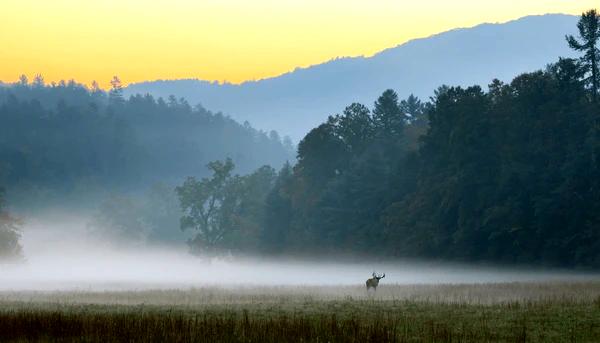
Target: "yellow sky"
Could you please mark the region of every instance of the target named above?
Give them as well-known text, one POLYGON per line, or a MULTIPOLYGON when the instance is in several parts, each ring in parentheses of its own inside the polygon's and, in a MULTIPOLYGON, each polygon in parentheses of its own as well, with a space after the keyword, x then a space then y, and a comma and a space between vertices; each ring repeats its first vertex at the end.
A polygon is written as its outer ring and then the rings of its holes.
POLYGON ((471 26, 484 22, 502 22, 530 14, 561 13, 578 14, 599 4, 596 0, 421 0, 415 1, 391 0, 119 0, 0 0, 0 80, 13 83, 21 73, 31 77, 38 72, 48 81, 73 78, 86 84, 96 79, 105 88, 112 75, 119 75, 125 83, 157 79, 192 78, 236 82, 278 75, 300 66, 309 66, 340 56, 368 55, 414 38, 426 36, 453 28, 471 26))

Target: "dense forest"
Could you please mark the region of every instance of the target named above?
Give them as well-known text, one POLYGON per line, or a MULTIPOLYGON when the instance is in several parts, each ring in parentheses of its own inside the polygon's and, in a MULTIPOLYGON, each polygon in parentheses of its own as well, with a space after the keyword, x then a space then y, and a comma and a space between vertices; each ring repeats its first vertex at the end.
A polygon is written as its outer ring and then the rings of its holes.
POLYGON ((172 96, 165 100, 147 95, 134 95, 125 100, 119 79, 115 77, 108 92, 101 90, 95 82, 90 89, 74 81, 46 84, 39 74, 31 82, 23 75, 16 84, 0 84, 0 260, 13 259, 23 255, 19 244, 21 221, 8 213, 9 206, 27 220, 46 211, 69 212, 89 216, 88 233, 128 247, 134 244, 184 242, 187 236, 179 230, 179 219, 182 215, 173 188, 188 175, 203 175, 206 171, 205 164, 212 160, 230 157, 239 167, 240 172, 247 173, 265 164, 279 167, 293 158, 294 148, 289 138, 282 138, 274 131, 267 133, 254 129, 248 123, 240 124, 219 113, 212 113, 199 105, 192 108, 185 100, 172 96))
POLYGON ((578 27, 581 37, 567 37, 569 47, 584 53, 581 59, 562 59, 543 70, 520 75, 509 83, 493 80, 487 90, 475 85, 469 88, 441 86, 427 104, 413 97, 400 101, 394 90, 386 90, 371 107, 354 103, 309 132, 299 144, 296 165, 286 164, 276 175, 270 168, 263 168, 244 178, 233 175, 234 164, 229 160, 209 164, 213 176, 202 179, 189 178, 177 191, 184 213, 180 226, 196 233, 190 243, 193 250, 234 249, 277 254, 347 253, 391 257, 420 257, 508 263, 600 267, 600 107, 598 102, 600 21, 596 11, 589 11, 582 17, 578 27), (251 192, 255 184, 270 185, 270 191, 251 192))
MULTIPOLYGON (((566 36, 568 46, 582 54, 580 59, 563 58, 541 70, 519 75, 508 84, 495 79, 485 88, 440 86, 426 102, 412 95, 402 101, 394 90, 385 90, 371 107, 354 102, 309 132, 299 143, 295 160, 290 159, 291 143, 272 131, 269 135, 173 97, 166 100, 137 95, 124 100, 119 80, 115 76, 110 92, 86 88, 73 82, 47 85, 39 75, 31 84, 24 76, 18 84, 0 88, 0 182, 8 191, 30 195, 26 199, 38 199, 45 194, 93 193, 96 187, 115 191, 98 206, 90 224, 91 234, 103 234, 124 242, 187 240, 193 254, 230 252, 280 255, 348 254, 384 258, 411 257, 504 263, 600 267, 600 50, 600 16, 593 9, 580 17, 578 37, 566 36)), ((0 201, 0 236, 11 256, 19 256, 19 221, 6 213, 4 201, 0 201)))
POLYGON ((203 173, 205 164, 212 160, 231 156, 242 172, 248 172, 266 163, 278 167, 293 157, 293 146, 289 139, 283 139, 274 131, 269 134, 254 129, 247 123, 242 125, 219 113, 212 113, 200 106, 192 107, 184 100, 173 97, 155 99, 148 95, 136 95, 124 99, 120 82, 115 76, 110 92, 104 92, 95 84, 89 89, 72 81, 46 85, 39 75, 30 83, 24 75, 18 83, 0 88, 0 183, 12 197, 29 204, 34 199, 42 204, 50 196, 72 194, 89 196, 94 190, 128 192, 147 188, 157 183, 174 185, 188 175, 203 173))

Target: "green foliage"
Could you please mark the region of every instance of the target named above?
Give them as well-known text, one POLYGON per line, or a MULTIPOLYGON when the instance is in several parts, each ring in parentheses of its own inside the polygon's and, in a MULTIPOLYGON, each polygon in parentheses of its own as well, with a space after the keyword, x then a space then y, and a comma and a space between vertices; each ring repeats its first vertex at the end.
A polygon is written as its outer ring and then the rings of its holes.
MULTIPOLYGON (((268 197, 267 212, 262 239, 266 251, 275 252, 285 250, 305 251, 308 245, 313 250, 362 253, 371 250, 373 246, 381 245, 383 236, 375 230, 379 225, 379 215, 389 201, 405 190, 392 188, 405 182, 395 176, 411 148, 404 134, 409 124, 395 92, 388 90, 377 100, 373 113, 364 105, 356 103, 349 105, 342 113, 328 118, 327 122, 312 130, 299 144, 298 163, 292 170, 288 168, 282 169, 275 187, 268 197)), ((410 102, 421 110, 420 102, 414 96, 410 102)))
POLYGON ((212 173, 211 177, 198 180, 194 177, 188 177, 184 184, 176 189, 184 215, 181 219, 181 230, 193 229, 198 233, 190 243, 193 252, 199 252, 215 248, 229 231, 233 229, 232 225, 233 215, 239 205, 237 190, 238 184, 236 178, 231 175, 234 165, 230 158, 224 162, 218 161, 210 162, 207 166, 212 173))
MULTIPOLYGON (((373 111, 373 120, 378 133, 379 133, 385 138, 390 138, 395 136, 399 136, 403 133, 403 129, 407 119, 405 113, 411 113, 409 112, 404 112, 398 99, 398 96, 395 91, 390 89, 383 92, 383 93, 375 103, 373 111)), ((408 99, 410 102, 410 106, 408 101, 404 101, 407 110, 418 110, 414 107, 418 107, 418 106, 414 97, 408 99), (407 107, 412 106, 411 109, 407 107)))
POLYGON ((586 100, 585 91, 571 60, 562 60, 547 71, 524 74, 507 86, 495 81, 487 94, 476 88, 447 88, 437 93, 429 113, 430 129, 424 137, 421 152, 422 168, 416 182, 419 186, 416 192, 390 205, 385 220, 396 245, 393 249, 395 254, 525 263, 543 263, 563 265, 598 265, 597 243, 598 231, 593 230, 595 211, 590 207, 595 191, 589 186, 595 182, 590 169, 589 123, 595 112, 586 100))
POLYGON ((290 164, 286 163, 279 172, 272 188, 265 199, 265 207, 263 215, 262 228, 259 239, 260 250, 270 253, 282 253, 286 247, 290 247, 291 243, 288 236, 290 232, 293 217, 291 197, 292 193, 293 171, 290 164))
POLYGON ((189 242, 192 253, 213 253, 219 250, 227 249, 238 250, 256 250, 258 244, 257 240, 263 219, 265 206, 264 202, 273 185, 276 176, 274 171, 271 167, 263 166, 253 173, 246 176, 233 175, 234 165, 230 158, 223 161, 211 161, 207 166, 213 175, 198 180, 194 177, 190 177, 180 186, 176 190, 184 214, 181 219, 181 230, 193 230, 195 235, 189 242))
POLYGON ((600 266, 600 211, 598 106, 589 100, 584 73, 573 59, 562 59, 545 70, 520 75, 508 85, 494 79, 487 92, 478 86, 465 88, 444 86, 437 89, 430 103, 424 104, 414 97, 399 101, 392 90, 385 91, 375 104, 373 115, 364 105, 354 104, 309 133, 300 144, 297 164, 290 177, 289 170, 282 170, 279 181, 269 197, 263 239, 272 251, 310 251, 397 256, 407 256, 514 263, 532 263, 571 266, 600 266))
MULTIPOLYGON (((486 91, 479 86, 463 87, 442 86, 436 90, 430 102, 423 103, 413 95, 401 101, 393 90, 387 90, 375 101, 373 110, 355 102, 307 134, 299 144, 297 164, 292 168, 286 165, 279 173, 274 183, 264 199, 255 203, 253 221, 244 222, 235 232, 242 232, 241 227, 256 227, 256 219, 264 216, 259 230, 251 229, 244 240, 268 253, 344 253, 374 255, 422 257, 510 263, 600 267, 600 110, 596 101, 590 101, 588 86, 592 86, 594 98, 597 92, 597 64, 598 14, 589 10, 579 22, 580 40, 568 36, 570 47, 586 52, 582 60, 562 59, 545 70, 522 74, 507 84, 494 79, 486 91)), ((243 179, 235 177, 237 188, 229 187, 239 198, 243 193, 243 179)))
POLYGON ((22 257, 22 249, 19 241, 21 236, 20 231, 21 222, 9 214, 5 208, 4 195, 4 190, 0 187, 0 262, 20 260, 22 257))

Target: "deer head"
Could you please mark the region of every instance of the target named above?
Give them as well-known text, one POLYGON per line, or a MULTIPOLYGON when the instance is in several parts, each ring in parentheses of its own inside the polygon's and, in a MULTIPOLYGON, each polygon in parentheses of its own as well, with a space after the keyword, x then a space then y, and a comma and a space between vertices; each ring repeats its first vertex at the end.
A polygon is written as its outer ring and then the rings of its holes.
POLYGON ((385 277, 385 273, 384 273, 381 275, 379 275, 374 272, 373 273, 373 278, 377 278, 375 279, 379 280, 385 277))
POLYGON ((368 291, 372 287, 375 291, 381 279, 385 277, 385 273, 381 274, 383 275, 378 275, 377 273, 373 272, 372 277, 366 281, 366 286, 368 291))

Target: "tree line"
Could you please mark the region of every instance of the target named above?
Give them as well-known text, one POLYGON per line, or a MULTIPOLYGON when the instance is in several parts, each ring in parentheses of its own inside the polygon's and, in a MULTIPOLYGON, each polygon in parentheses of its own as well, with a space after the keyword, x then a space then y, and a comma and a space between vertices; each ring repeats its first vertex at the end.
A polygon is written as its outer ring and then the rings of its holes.
POLYGON ((116 76, 108 93, 103 91, 96 85, 89 89, 72 81, 46 85, 39 74, 31 83, 23 76, 18 83, 0 89, 0 181, 12 198, 22 198, 21 203, 29 204, 31 200, 47 201, 43 195, 53 194, 62 199, 65 194, 88 195, 92 191, 128 191, 147 188, 156 183, 177 184, 187 175, 204 171, 204 165, 212 160, 230 156, 245 173, 267 163, 278 167, 293 156, 293 146, 289 138, 281 138, 275 131, 268 133, 254 129, 248 123, 240 124, 219 113, 212 113, 199 105, 193 107, 184 100, 173 97, 156 99, 149 95, 135 95, 125 99, 120 81, 116 76))
POLYGON ((125 99, 121 82, 117 77, 112 79, 110 91, 102 91, 95 82, 89 87, 70 81, 47 84, 41 75, 36 75, 32 82, 22 75, 16 84, 0 85, 0 230, 0 260, 22 255, 19 243, 20 221, 8 213, 8 199, 11 206, 25 216, 49 208, 94 211, 90 223, 90 233, 124 244, 183 240, 185 236, 176 232, 180 213, 173 188, 189 174, 204 173, 204 163, 230 155, 242 172, 247 173, 264 164, 279 166, 293 157, 294 148, 289 138, 283 138, 275 131, 268 133, 254 129, 249 123, 241 124, 222 114, 208 111, 200 105, 192 106, 184 100, 171 96, 166 99, 137 94, 125 99))
MULTIPOLYGON (((495 79, 486 88, 442 86, 425 102, 412 95, 402 101, 393 90, 385 90, 372 106, 353 103, 309 132, 299 144, 295 164, 287 163, 291 144, 274 133, 263 133, 175 97, 165 100, 139 95, 124 99, 120 80, 113 78, 109 93, 96 86, 89 89, 70 81, 46 86, 40 75, 31 84, 24 76, 16 85, 0 89, 0 183, 9 189, 40 189, 67 192, 83 188, 88 195, 93 185, 124 190, 145 189, 137 185, 164 182, 139 199, 116 195, 100 205, 91 227, 106 230, 121 241, 136 240, 148 234, 163 239, 177 226, 192 235, 188 242, 193 253, 201 254, 228 251, 271 254, 345 254, 392 257, 419 257, 475 261, 600 267, 600 149, 599 60, 600 18, 594 9, 583 14, 578 26, 579 37, 566 36, 568 45, 583 54, 580 59, 562 59, 540 71, 522 74, 507 84, 495 79), (198 175, 181 182, 183 175, 198 175)), ((20 257, 19 221, 8 213, 4 201, 0 201, 0 257, 20 257)))
POLYGON ((299 144, 296 165, 285 164, 276 174, 272 168, 264 167, 245 177, 233 175, 234 166, 231 160, 211 162, 208 166, 213 176, 200 179, 190 178, 176 190, 183 212, 180 228, 196 232, 189 242, 194 251, 229 249, 276 254, 346 253, 393 257, 419 257, 529 264, 600 267, 600 106, 598 102, 600 18, 594 9, 583 14, 578 25, 580 37, 567 37, 568 45, 584 54, 580 59, 561 59, 543 70, 522 74, 509 83, 493 80, 486 90, 479 86, 438 88, 425 104, 413 96, 401 101, 393 90, 387 90, 370 106, 354 103, 309 132, 299 144))

